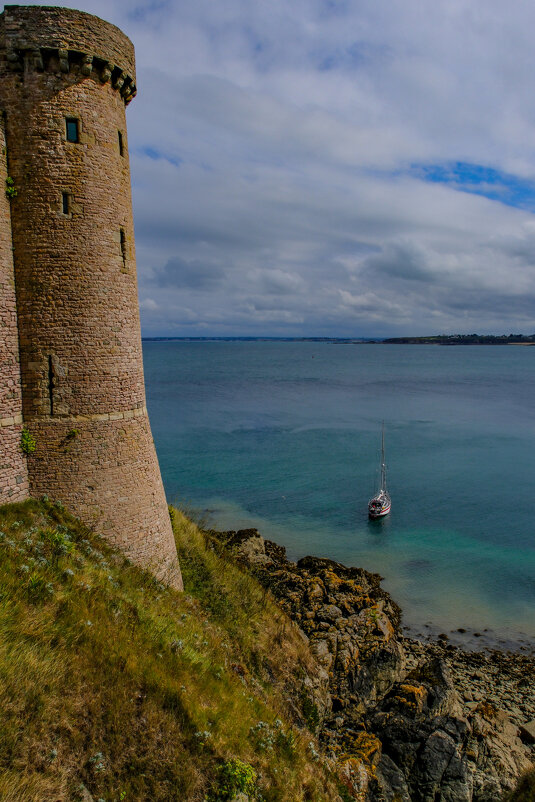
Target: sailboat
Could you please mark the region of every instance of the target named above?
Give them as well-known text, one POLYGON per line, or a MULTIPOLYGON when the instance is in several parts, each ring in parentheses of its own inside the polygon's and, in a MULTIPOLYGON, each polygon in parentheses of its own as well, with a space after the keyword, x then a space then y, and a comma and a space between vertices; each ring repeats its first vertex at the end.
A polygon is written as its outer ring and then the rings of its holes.
POLYGON ((386 470, 385 459, 384 436, 384 422, 383 420, 382 433, 381 466, 381 483, 379 491, 368 501, 368 509, 369 517, 374 519, 388 515, 391 509, 391 499, 386 487, 386 470))

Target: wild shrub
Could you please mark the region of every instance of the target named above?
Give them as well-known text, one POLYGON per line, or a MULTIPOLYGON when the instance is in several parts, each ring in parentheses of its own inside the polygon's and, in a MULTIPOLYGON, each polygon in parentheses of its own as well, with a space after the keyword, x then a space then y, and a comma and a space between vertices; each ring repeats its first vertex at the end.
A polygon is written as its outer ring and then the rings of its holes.
POLYGON ((222 764, 218 770, 216 787, 209 796, 209 800, 216 802, 226 802, 235 798, 237 794, 242 793, 246 794, 251 800, 257 797, 257 789, 256 784, 257 776, 255 771, 251 765, 238 759, 229 759, 222 764))

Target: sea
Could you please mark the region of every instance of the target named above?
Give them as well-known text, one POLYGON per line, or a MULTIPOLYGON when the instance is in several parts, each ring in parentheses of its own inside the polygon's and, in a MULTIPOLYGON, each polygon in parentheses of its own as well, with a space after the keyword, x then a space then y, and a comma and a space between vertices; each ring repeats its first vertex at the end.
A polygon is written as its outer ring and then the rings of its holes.
POLYGON ((406 632, 424 639, 443 635, 469 649, 498 647, 532 651, 535 646, 535 348, 518 346, 437 346, 308 341, 216 340, 143 341, 148 410, 167 497, 205 526, 220 529, 257 528, 263 536, 285 546, 291 560, 310 554, 365 568, 384 577, 383 586, 401 606, 406 632), (385 424, 387 483, 393 503, 390 516, 370 522, 366 505, 379 482, 381 425, 385 424))

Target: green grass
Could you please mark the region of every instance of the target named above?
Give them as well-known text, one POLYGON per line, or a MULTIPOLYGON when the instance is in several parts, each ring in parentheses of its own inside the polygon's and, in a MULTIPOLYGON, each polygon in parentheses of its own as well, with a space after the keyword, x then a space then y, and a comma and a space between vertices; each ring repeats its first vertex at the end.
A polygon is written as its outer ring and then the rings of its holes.
POLYGON ((186 590, 180 595, 133 566, 57 504, 33 501, 0 507, 0 798, 5 802, 59 802, 82 799, 85 786, 96 802, 223 801, 241 783, 267 802, 339 800, 326 764, 314 759, 314 736, 294 724, 289 698, 300 704, 303 676, 314 671, 312 659, 292 624, 253 578, 210 549, 197 527, 177 510, 171 513, 186 590))

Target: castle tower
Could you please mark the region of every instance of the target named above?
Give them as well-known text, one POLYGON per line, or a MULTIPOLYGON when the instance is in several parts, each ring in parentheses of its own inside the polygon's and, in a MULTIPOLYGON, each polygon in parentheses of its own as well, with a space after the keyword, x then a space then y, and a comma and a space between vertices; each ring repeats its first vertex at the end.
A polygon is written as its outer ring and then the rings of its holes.
MULTIPOLYGON (((36 441, 36 450, 27 457, 30 495, 59 499, 136 562, 151 569, 161 578, 181 588, 181 576, 146 409, 139 320, 125 107, 135 94, 134 46, 119 29, 89 14, 57 7, 6 6, 0 18, 0 108, 5 114, 8 170, 17 193, 10 203, 17 308, 24 423, 36 441)), ((5 214, 1 208, 0 226, 3 232, 5 214)))

